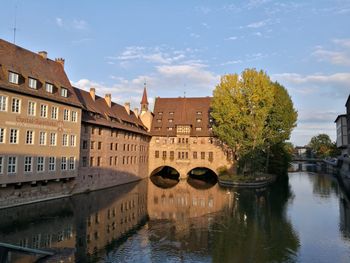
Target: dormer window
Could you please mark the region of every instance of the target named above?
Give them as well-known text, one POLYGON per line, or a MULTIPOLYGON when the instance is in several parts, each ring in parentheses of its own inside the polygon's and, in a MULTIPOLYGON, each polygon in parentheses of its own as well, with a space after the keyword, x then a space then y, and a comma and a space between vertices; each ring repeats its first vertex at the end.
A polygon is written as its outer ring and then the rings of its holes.
POLYGON ((9 72, 9 82, 15 84, 19 84, 19 74, 13 72, 9 72))
POLYGON ((172 123, 173 121, 173 119, 168 119, 169 123, 172 123))
POLYGON ((164 113, 162 112, 158 112, 158 116, 159 114, 160 116, 164 113))
POLYGON ((49 83, 45 83, 45 86, 46 92, 51 93, 53 93, 53 85, 49 83))
POLYGON ((61 88, 61 96, 64 97, 68 97, 68 90, 65 88, 61 88))
POLYGON ((195 112, 198 114, 196 115, 201 115, 203 113, 200 111, 195 112))
POLYGON ((203 120, 199 118, 198 118, 196 119, 197 123, 199 123, 203 120))
POLYGON ((169 115, 174 115, 174 112, 169 112, 169 115))
POLYGON ((37 80, 33 78, 28 78, 28 86, 33 89, 37 89, 37 80))

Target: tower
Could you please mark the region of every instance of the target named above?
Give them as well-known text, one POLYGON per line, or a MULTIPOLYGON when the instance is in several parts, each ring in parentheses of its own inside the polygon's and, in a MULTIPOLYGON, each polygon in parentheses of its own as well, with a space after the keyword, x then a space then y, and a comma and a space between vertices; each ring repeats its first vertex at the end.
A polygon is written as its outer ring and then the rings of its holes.
POLYGON ((147 112, 148 110, 148 105, 149 105, 147 97, 146 84, 145 82, 144 84, 144 89, 142 99, 140 105, 141 103, 141 115, 143 112, 147 112))

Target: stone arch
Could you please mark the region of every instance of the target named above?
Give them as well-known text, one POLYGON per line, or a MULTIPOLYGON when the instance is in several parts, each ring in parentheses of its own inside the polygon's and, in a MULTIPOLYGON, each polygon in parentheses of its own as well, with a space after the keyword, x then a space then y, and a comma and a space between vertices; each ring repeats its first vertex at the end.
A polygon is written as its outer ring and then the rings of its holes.
POLYGON ((174 167, 170 165, 164 165, 160 166, 154 169, 153 170, 150 174, 150 177, 161 171, 161 170, 165 168, 169 168, 175 170, 179 175, 180 177, 180 171, 174 167))
POLYGON ((196 169, 206 169, 210 171, 218 177, 218 173, 217 173, 215 168, 207 166, 195 166, 191 167, 186 173, 186 177, 187 176, 191 173, 190 172, 196 169))

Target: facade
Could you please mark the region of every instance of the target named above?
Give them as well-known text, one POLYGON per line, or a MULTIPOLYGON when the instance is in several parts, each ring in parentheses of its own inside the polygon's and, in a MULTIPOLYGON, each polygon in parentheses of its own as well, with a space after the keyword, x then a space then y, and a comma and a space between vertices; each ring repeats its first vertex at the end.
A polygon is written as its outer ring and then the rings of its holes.
MULTIPOLYGON (((78 176, 77 164, 79 159, 79 152, 81 112, 80 104, 70 83, 64 71, 64 59, 51 60, 47 58, 47 52, 36 54, 0 39, 0 183, 3 188, 20 188, 24 185, 46 184, 50 181, 67 181, 78 176)), ((2 190, 0 196, 13 193, 2 190)))
POLYGON ((335 121, 336 125, 337 139, 336 143, 338 148, 340 148, 342 151, 341 155, 338 159, 338 165, 340 168, 340 174, 345 177, 349 177, 350 179, 350 146, 349 142, 350 134, 350 95, 349 95, 345 105, 346 109, 346 114, 338 115, 335 121))
POLYGON ((160 167, 169 166, 173 168, 179 172, 181 178, 186 178, 188 173, 195 168, 207 168, 216 173, 218 168, 224 166, 230 170, 233 165, 232 156, 216 138, 212 135, 212 125, 213 121, 210 115, 210 107, 211 97, 193 98, 158 98, 155 99, 154 116, 152 123, 151 132, 152 138, 150 144, 149 172, 157 171, 160 167))
POLYGON ((90 93, 76 88, 75 91, 83 107, 82 116, 82 123, 80 147, 80 152, 79 175, 76 181, 75 192, 79 192, 87 190, 94 190, 133 181, 148 177, 148 154, 149 134, 137 114, 137 111, 131 111, 128 103, 122 106, 111 101, 111 94, 106 94, 104 98, 100 97, 95 94, 95 89, 91 88, 90 93))

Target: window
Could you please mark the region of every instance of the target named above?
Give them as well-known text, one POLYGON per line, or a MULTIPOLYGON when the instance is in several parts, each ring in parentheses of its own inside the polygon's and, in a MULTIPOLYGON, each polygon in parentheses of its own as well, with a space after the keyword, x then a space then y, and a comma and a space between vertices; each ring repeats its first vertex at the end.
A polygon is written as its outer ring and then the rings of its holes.
POLYGON ((0 128, 0 143, 5 143, 5 129, 4 128, 0 128))
POLYGON ((51 111, 51 117, 52 119, 56 119, 57 121, 58 117, 58 107, 54 106, 52 106, 51 111))
POLYGON ((102 146, 102 142, 99 141, 98 144, 98 150, 101 150, 102 146))
POLYGON ((63 134, 62 137, 62 145, 64 146, 68 146, 68 135, 67 134, 63 134))
POLYGON ((159 151, 155 151, 155 158, 159 158, 159 151))
POLYGON ((52 146, 56 146, 56 142, 57 134, 55 133, 50 133, 50 145, 52 146))
POLYGON ((33 157, 26 156, 24 160, 24 172, 32 172, 32 165, 33 157))
POLYGON ((201 131, 203 129, 200 127, 196 127, 196 131, 201 131))
POLYGON ((26 133, 26 144, 34 144, 34 131, 30 130, 27 130, 26 133))
POLYGON ((173 122, 173 119, 168 119, 168 122, 171 123, 173 122))
POLYGON ((83 140, 82 145, 82 149, 87 149, 88 145, 87 144, 87 140, 83 140))
POLYGON ((29 101, 28 104, 28 109, 27 114, 30 116, 35 116, 36 114, 36 103, 32 101, 29 101))
POLYGON ((168 152, 164 151, 162 153, 162 158, 165 159, 166 159, 167 155, 167 153, 168 152))
POLYGON ((70 135, 70 145, 71 147, 75 147, 76 145, 76 135, 70 135))
POLYGON ((174 151, 170 151, 170 160, 174 160, 174 151))
POLYGON ((202 122, 202 119, 201 118, 197 118, 196 121, 198 123, 202 122))
POLYGON ((9 82, 14 84, 18 84, 19 82, 19 74, 13 72, 9 72, 9 82))
POLYGON ((68 90, 67 89, 62 87, 61 90, 61 96, 64 97, 68 97, 68 90))
POLYGON ((2 156, 0 156, 0 174, 3 174, 3 169, 4 161, 4 157, 2 156))
POLYGON ((92 140, 90 144, 90 148, 92 151, 95 147, 95 142, 93 141, 92 140))
POLYGON ((39 136, 39 145, 46 145, 46 132, 44 132, 40 131, 39 136))
POLYGON ((61 160, 61 170, 67 170, 67 157, 62 157, 61 160))
POLYGON ((85 156, 83 157, 82 158, 82 167, 86 167, 87 165, 87 157, 85 156))
POLYGON ((37 80, 32 78, 28 78, 28 86, 33 89, 37 89, 37 80))
POLYGON ((0 111, 7 111, 7 97, 2 95, 0 97, 0 111))
POLYGON ((55 171, 56 161, 55 157, 49 157, 49 165, 48 170, 51 171, 55 171))
POLYGON ((75 170, 75 158, 74 157, 70 157, 69 160, 69 169, 71 170, 75 170))
POLYGON ((94 157, 90 157, 90 166, 92 167, 94 164, 94 157))
POLYGON ((201 159, 205 159, 205 152, 201 152, 201 159))
POLYGON ((110 157, 109 160, 109 165, 112 166, 113 162, 113 157, 110 157))
POLYGON ((9 139, 10 144, 17 144, 18 142, 18 129, 10 129, 10 141, 9 139))
POLYGON ((9 156, 11 157, 8 157, 8 167, 7 171, 9 174, 16 173, 17 163, 17 157, 13 156, 9 156))
POLYGON ((197 152, 193 152, 193 159, 197 159, 197 152))
POLYGON ((37 160, 37 172, 43 172, 44 170, 44 159, 45 161, 44 157, 38 157, 37 160))
POLYGON ((64 109, 63 116, 63 120, 65 121, 69 121, 69 110, 68 109, 64 109))
POLYGON ((11 109, 12 113, 20 113, 20 99, 16 98, 12 98, 12 105, 11 109))
POLYGON ((77 112, 76 111, 72 111, 71 114, 71 121, 73 122, 77 122, 77 112))
POLYGON ((51 93, 53 93, 53 85, 49 83, 45 83, 45 88, 46 92, 51 93))
POLYGON ((209 160, 209 161, 213 161, 213 152, 209 152, 209 158, 208 156, 209 160))
POLYGON ((41 104, 40 107, 40 117, 45 118, 47 118, 47 110, 48 106, 43 104, 41 104))
POLYGON ((102 128, 98 128, 98 135, 102 135, 102 128))
POLYGON ((100 166, 101 164, 101 157, 97 157, 97 166, 100 166))
POLYGON ((119 150, 118 149, 118 143, 115 143, 115 151, 119 150))
POLYGON ((195 112, 198 114, 196 115, 201 115, 203 113, 200 111, 195 112))

